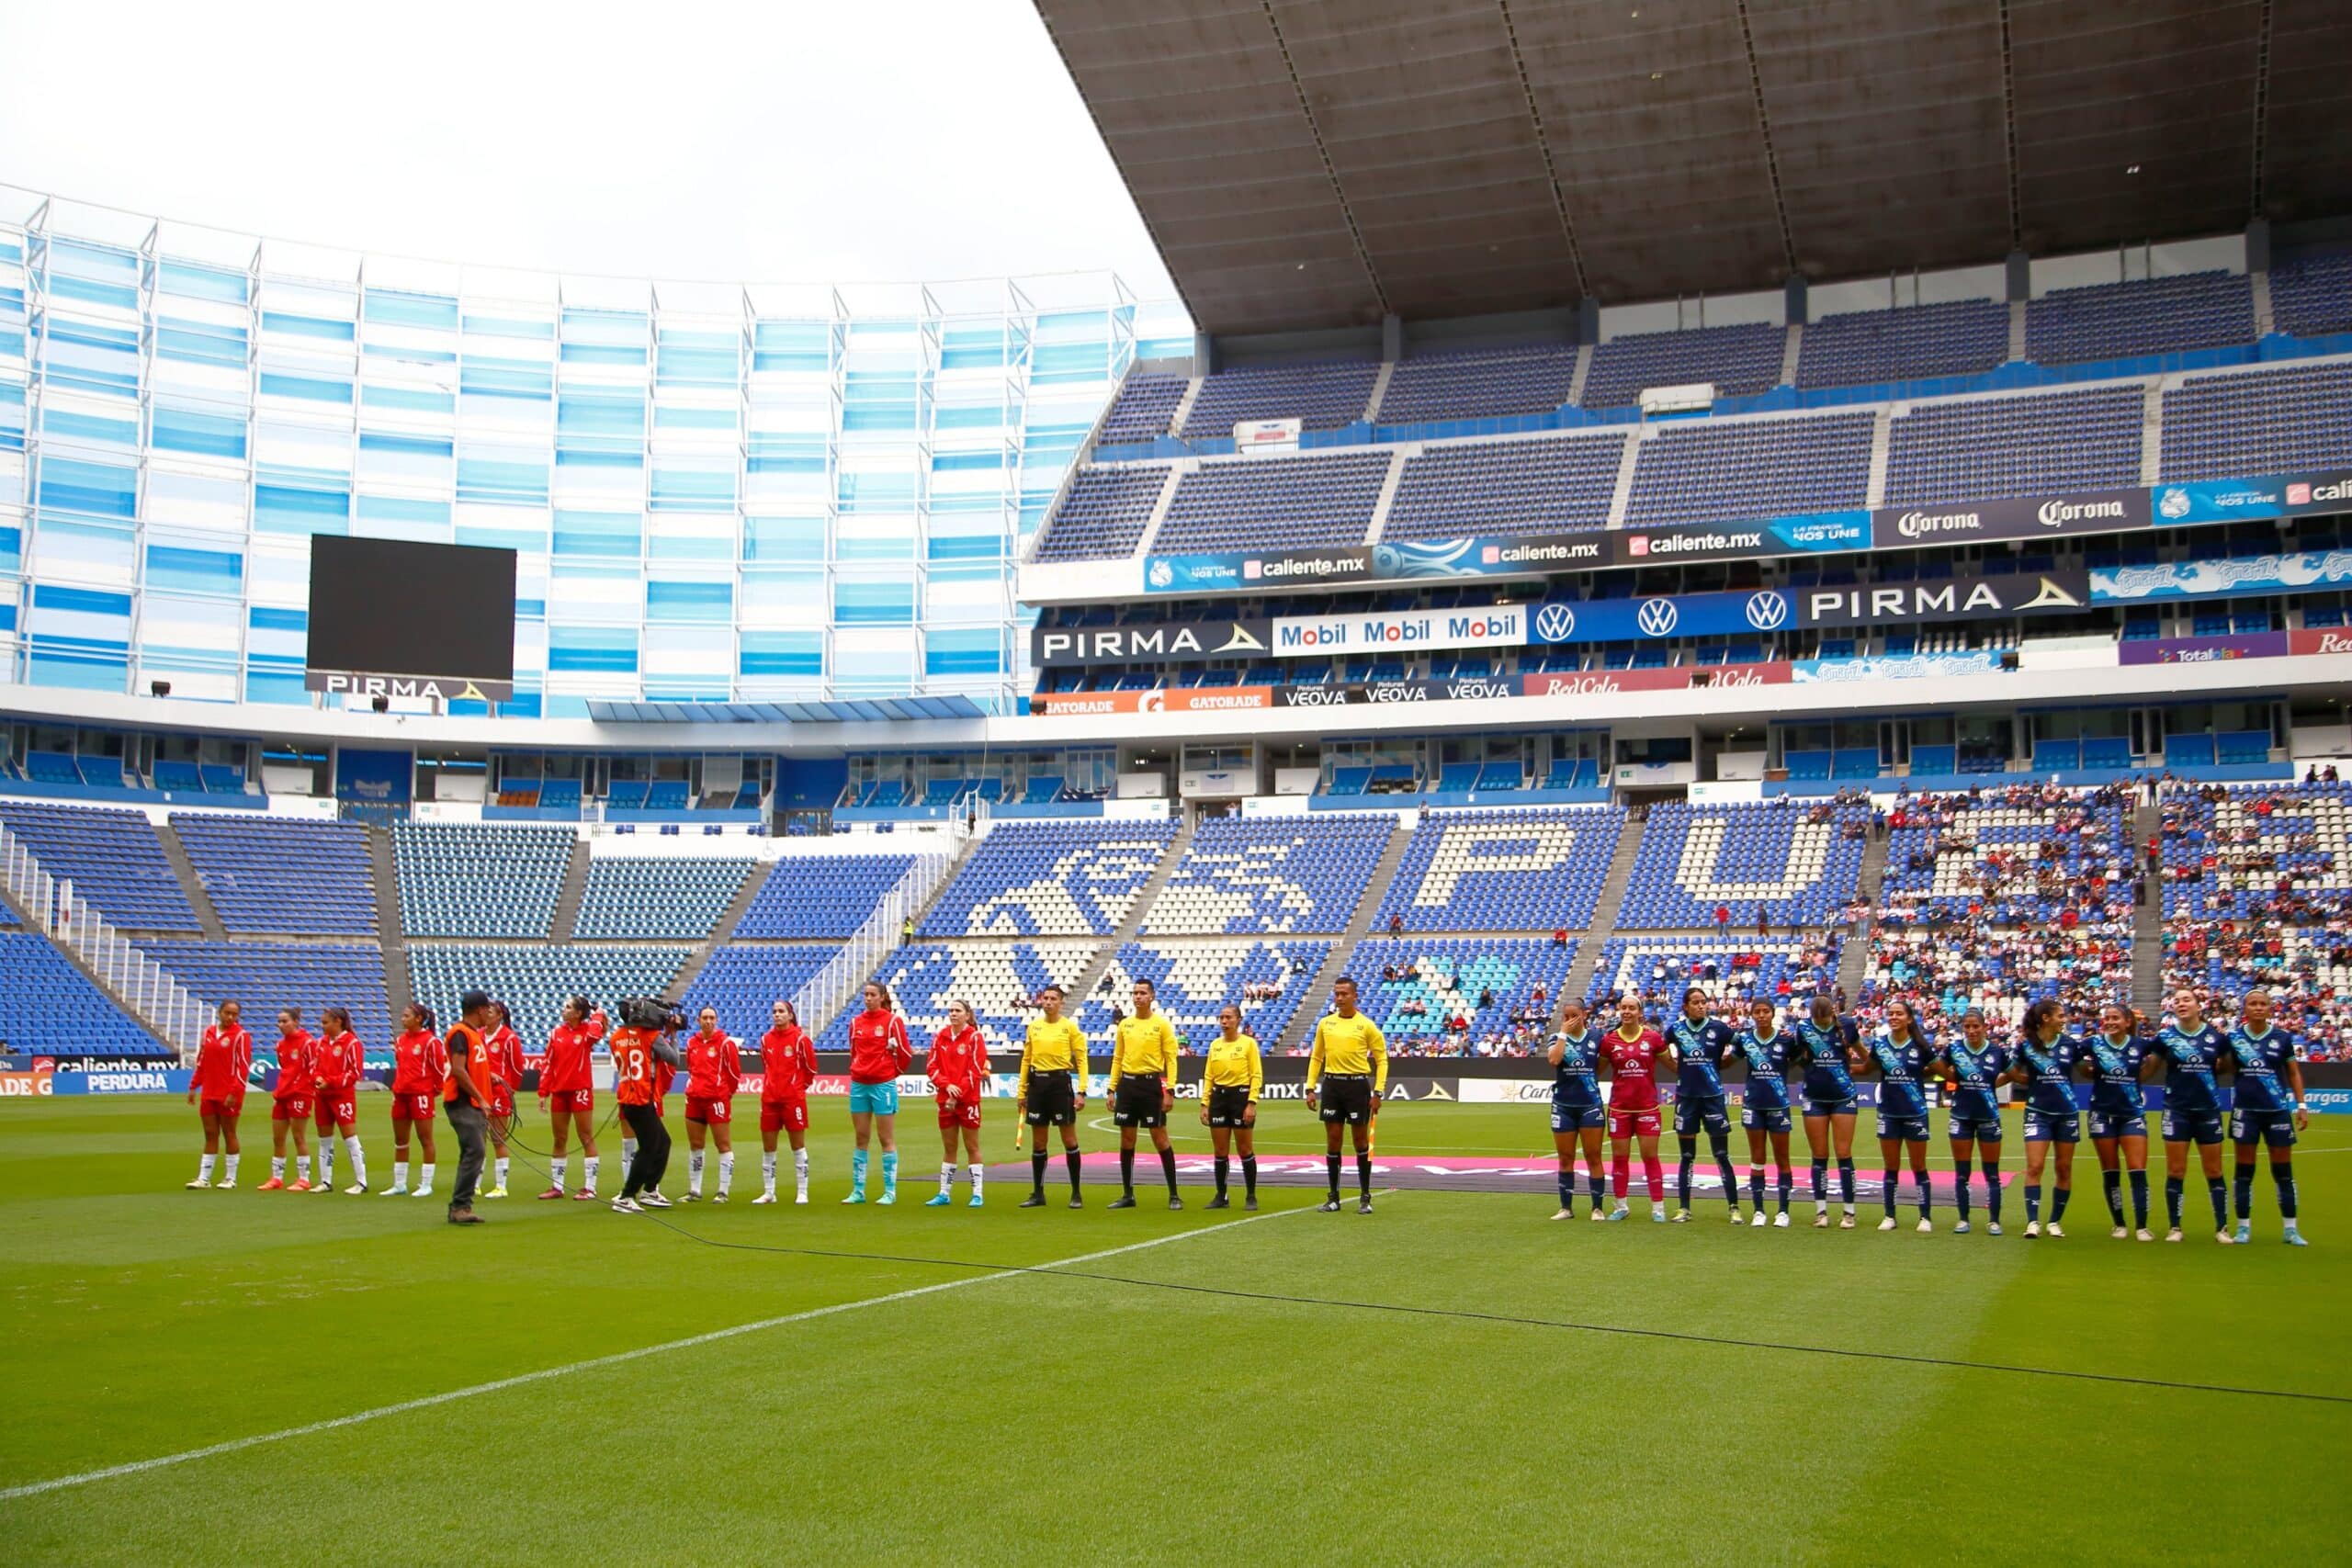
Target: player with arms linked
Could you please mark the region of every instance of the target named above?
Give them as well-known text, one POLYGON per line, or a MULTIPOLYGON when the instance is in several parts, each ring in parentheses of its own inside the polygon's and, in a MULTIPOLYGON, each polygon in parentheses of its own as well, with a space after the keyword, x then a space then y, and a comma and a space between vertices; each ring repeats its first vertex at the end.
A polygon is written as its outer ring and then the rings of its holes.
POLYGON ((1971 1007, 1962 1016, 1960 1041, 1947 1040, 1935 1057, 1936 1073, 1950 1089, 1949 1137, 1955 1168, 1955 1194, 1960 1216, 1953 1234, 1967 1234, 1972 1228, 1969 1184, 1973 1158, 1980 1153, 1990 1215, 1988 1234, 2001 1235, 2002 1189, 1999 1167, 2004 1131, 1996 1087, 2009 1076, 2011 1066, 2008 1049, 1990 1040, 1987 1018, 1982 1009, 1971 1007))
POLYGON ((2155 1036, 2154 1054, 2165 1067, 2165 1097, 2162 1125, 2166 1166, 2165 1191, 2169 1225, 2167 1242, 2181 1242, 2185 1184, 2189 1147, 2197 1146, 2208 1186, 2217 1242, 2227 1245, 2234 1241, 2229 1226, 2229 1191, 2221 1168, 2223 1125, 2216 1075, 2230 1048, 2229 1035, 2203 1015, 2200 998, 2193 988, 2183 987, 2175 992, 2173 1017, 2155 1036))
POLYGON ((1933 1231, 1931 1187, 1928 1165, 1928 1114, 1923 1080, 1935 1055, 1933 1048, 1918 1031, 1913 1006, 1907 998, 1895 997, 1887 1000, 1885 1023, 1868 1047, 1867 1065, 1879 1078, 1878 1134, 1882 1151, 1883 1217, 1878 1229, 1883 1232, 1897 1229, 1895 1214, 1903 1152, 1907 1148, 1917 1193, 1918 1233, 1933 1231))
POLYGON ((2010 1079, 2027 1086, 2025 1118, 2027 1225, 2024 1234, 2030 1240, 2046 1234, 2040 1219, 2042 1177, 2053 1146, 2057 1154, 2051 1219, 2046 1233, 2051 1238, 2064 1238, 2063 1217, 2071 1195, 2071 1165, 2080 1135, 2080 1116, 2073 1087, 2077 1066, 2086 1055, 2084 1044, 2064 1033, 2063 1005, 2052 997, 2031 1003, 2023 1020, 2023 1034, 2012 1062, 2010 1079))
POLYGON ((2087 1042, 2081 1069, 2094 1084, 2090 1112, 2090 1134, 2101 1167, 2104 1192, 2113 1223, 2112 1238, 2124 1239, 2135 1230, 2139 1241, 2153 1241, 2148 1220, 2147 1144, 2143 1080, 2154 1074, 2161 1064, 2151 1041, 2135 1035, 2131 1013, 2119 1003, 2109 1002, 2101 1007, 2099 1032, 2087 1042), (2121 1166, 2128 1166, 2134 1224, 2126 1227, 2123 1210, 2121 1166))
POLYGON ((1603 1163, 1603 1132, 1605 1111, 1598 1076, 1601 1052, 1600 1040, 1589 1032, 1588 1011, 1583 1000, 1568 997, 1560 1002, 1560 1021, 1545 1055, 1555 1074, 1552 1095, 1551 1123, 1558 1164, 1559 1207, 1554 1220, 1573 1219, 1575 1155, 1580 1143, 1584 1153, 1592 1221, 1605 1221, 1610 1182, 1603 1163))
POLYGON ((1730 1160, 1728 1108, 1720 1068, 1736 1038, 1732 1028, 1708 1015, 1708 997, 1701 987, 1690 987, 1684 993, 1681 1012, 1667 1032, 1667 1041, 1678 1067, 1678 1092, 1674 1122, 1679 1144, 1678 1207, 1673 1218, 1677 1224, 1689 1221, 1692 1175, 1698 1153, 1697 1138, 1702 1126, 1714 1156, 1733 1225, 1742 1224, 1736 1181, 1730 1160))
POLYGON ((1791 1111, 1787 1078, 1795 1047, 1791 1033, 1779 1028, 1772 1001, 1759 997, 1749 1004, 1750 1027, 1739 1035, 1735 1045, 1746 1065, 1747 1079, 1741 1121, 1747 1134, 1750 1155, 1749 1189, 1754 1211, 1751 1227, 1765 1225, 1764 1173, 1768 1147, 1776 1167, 1778 1208, 1772 1223, 1776 1228, 1789 1228, 1789 1208, 1793 1182, 1790 1154, 1791 1111))
POLYGON ((1815 1209, 1814 1228, 1826 1228, 1829 1223, 1826 1184, 1832 1148, 1838 1164, 1843 1213, 1838 1228, 1850 1229, 1855 1226, 1855 1173, 1852 1147, 1858 1108, 1851 1076, 1862 1055, 1858 1030, 1850 1021, 1838 1016, 1832 998, 1817 994, 1811 1004, 1810 1017, 1796 1025, 1796 1059, 1804 1065, 1804 1123, 1811 1162, 1811 1187, 1815 1209))
POLYGON ((2230 1131, 2235 1152, 2236 1243, 2249 1244, 2256 1145, 2267 1145, 2288 1246, 2308 1246, 2299 1231, 2291 1156, 2298 1132, 2308 1128, 2308 1113, 2299 1055, 2291 1036, 2271 1025, 2275 1004, 2269 990, 2256 987, 2241 998, 2239 1026, 2231 1032, 2229 1065, 2234 1089, 2230 1131))

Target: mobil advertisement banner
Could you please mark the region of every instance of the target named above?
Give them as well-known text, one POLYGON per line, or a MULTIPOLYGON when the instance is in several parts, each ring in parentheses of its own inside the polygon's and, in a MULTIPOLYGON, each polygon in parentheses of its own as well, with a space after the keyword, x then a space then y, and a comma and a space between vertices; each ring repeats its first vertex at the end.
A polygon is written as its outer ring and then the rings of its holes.
POLYGON ((1894 625, 2061 613, 2084 609, 2089 602, 2089 577, 2077 568, 2061 570, 1986 577, 1971 574, 1903 583, 1730 592, 1616 600, 1548 601, 1535 607, 1529 619, 1532 641, 1544 645, 1697 637, 1754 637, 1800 627, 1894 625))
POLYGON ((1475 700, 1521 695, 1520 677, 1490 677, 1427 681, 1407 681, 1315 686, 1286 686, 1274 688, 1276 707, 1332 707, 1352 705, 1408 705, 1442 701, 1475 700))
POLYGON ((1032 627, 1031 656, 1034 667, 1043 669, 1114 666, 1138 662, 1174 662, 1263 656, 1272 645, 1273 622, 1261 617, 1151 625, 1032 627))
POLYGON ((2151 526, 2151 502, 2147 490, 2136 488, 2065 492, 1963 502, 1945 502, 1879 509, 1872 513, 1871 542, 1874 547, 1888 548, 1933 544, 2002 541, 2109 533, 2151 526))
POLYGON ((2154 600, 2188 600, 2352 587, 2352 549, 2318 552, 2298 552, 2222 559, 2205 559, 2165 565, 2095 569, 2089 573, 2093 598, 2100 602, 2132 602, 2154 600))
POLYGON ((1524 695, 1538 697, 1609 695, 1625 692, 1735 688, 1784 684, 1793 682, 1792 665, 1785 660, 1751 664, 1521 674, 1519 679, 1524 695))
POLYGON ((2197 524, 2284 516, 2352 509, 2352 468, 2222 479, 2185 480, 2156 486, 2151 493, 2155 517, 2164 524, 2197 524))
POLYGON ((1517 648, 1527 642, 1527 606, 1520 604, 1497 604, 1482 607, 1282 617, 1273 621, 1273 651, 1279 656, 1348 654, 1433 649, 1517 648))
POLYGON ((1261 710, 1275 706, 1272 689, 1261 686, 1222 687, 1062 694, 1035 693, 1029 700, 1033 715, 1078 716, 1175 712, 1205 713, 1261 710))
POLYGON ((1796 515, 1733 524, 1693 524, 1643 527, 1630 525, 1611 536, 1613 565, 1634 565, 1753 558, 1867 548, 1871 543, 1871 513, 1865 509, 1796 515))

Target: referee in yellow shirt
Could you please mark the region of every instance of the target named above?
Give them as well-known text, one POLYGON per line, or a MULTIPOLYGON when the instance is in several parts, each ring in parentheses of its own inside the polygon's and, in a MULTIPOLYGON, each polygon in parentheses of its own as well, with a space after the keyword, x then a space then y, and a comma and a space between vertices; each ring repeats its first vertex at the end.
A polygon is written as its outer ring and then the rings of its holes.
POLYGON ((1384 1034, 1372 1020, 1357 1011, 1358 987, 1352 977, 1341 976, 1333 986, 1334 1010, 1317 1024, 1306 1075, 1306 1100, 1310 1111, 1317 1111, 1327 1129, 1328 1196, 1321 1212, 1339 1213, 1342 1125, 1351 1127, 1360 1190, 1359 1213, 1371 1214, 1372 1160, 1368 1137, 1373 1111, 1385 1090, 1387 1068, 1384 1034))
POLYGON ((1209 1043, 1203 1077, 1201 1119, 1212 1131, 1216 1191, 1206 1206, 1212 1210, 1228 1208, 1229 1150, 1238 1143, 1246 1189, 1245 1208, 1256 1211, 1257 1165, 1254 1150, 1254 1126, 1263 1081, 1262 1062, 1258 1041, 1242 1032, 1240 1009, 1229 1001, 1219 1011, 1220 1035, 1209 1043))
POLYGON ((1176 1162, 1166 1124, 1177 1076, 1180 1043, 1166 1017, 1155 1012, 1156 985, 1148 977, 1137 977, 1132 987, 1133 1012, 1115 1024, 1109 1091, 1115 1123, 1120 1131, 1122 1196, 1108 1205, 1114 1210, 1136 1207, 1133 1186, 1137 1129, 1148 1127, 1159 1156, 1169 1193, 1168 1209, 1180 1211, 1185 1206, 1178 1191, 1176 1162))
POLYGON ((1089 1089, 1087 1041, 1075 1022, 1060 1016, 1064 995, 1060 987, 1049 984, 1038 995, 1044 1016, 1029 1023, 1022 1058, 1015 1111, 1031 1130, 1035 1143, 1032 1153, 1033 1193, 1018 1206, 1027 1208, 1045 1206, 1043 1185, 1048 1158, 1046 1128, 1059 1127, 1071 1192, 1069 1208, 1081 1208, 1081 1161, 1075 1126, 1089 1089))

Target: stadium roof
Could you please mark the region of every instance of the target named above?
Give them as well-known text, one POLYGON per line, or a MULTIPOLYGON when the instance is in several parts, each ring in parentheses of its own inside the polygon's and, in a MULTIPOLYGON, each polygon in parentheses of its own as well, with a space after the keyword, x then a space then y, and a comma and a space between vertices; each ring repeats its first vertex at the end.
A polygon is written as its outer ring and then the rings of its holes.
POLYGON ((1805 5, 1699 0, 1038 0, 1038 6, 1197 324, 1214 333, 1249 333, 1371 323, 1386 314, 1422 319, 1777 288, 1787 276, 1855 277, 2233 231, 2257 216, 2284 220, 2352 213, 2352 6, 2326 0, 1838 0, 1805 5))

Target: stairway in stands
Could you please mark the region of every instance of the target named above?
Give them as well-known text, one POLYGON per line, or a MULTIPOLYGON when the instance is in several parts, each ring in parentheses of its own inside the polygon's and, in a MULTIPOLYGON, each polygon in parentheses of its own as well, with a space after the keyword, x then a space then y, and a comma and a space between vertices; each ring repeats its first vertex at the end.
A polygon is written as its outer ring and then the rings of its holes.
POLYGON ((548 940, 559 944, 573 941, 589 876, 591 858, 587 840, 575 838, 551 923, 548 940))
MULTIPOLYGON (((733 940, 735 931, 753 904, 776 863, 763 860, 754 865, 707 937, 699 943, 662 993, 671 1000, 682 999, 716 952, 733 940)), ((571 906, 575 920, 579 905, 575 900, 571 906)))
MULTIPOLYGON (((1866 912, 1860 920, 1845 931, 1835 981, 1849 999, 1858 997, 1867 972, 1873 915, 1866 912)), ((1876 911, 1883 885, 1891 836, 1867 838, 1857 886, 1857 897, 1868 911, 1876 911)))
POLYGON ((371 825, 366 829, 375 890, 379 940, 381 948, 387 995, 395 1021, 414 998, 401 905, 391 831, 387 828, 371 825))
POLYGON ((2161 830, 2161 809, 2143 798, 2134 810, 2132 852, 2135 863, 2143 869, 2135 879, 2139 896, 2134 912, 2132 1005, 2152 1021, 2161 1019, 2164 1000, 2164 965, 2163 880, 2146 872, 2145 844, 2161 830))
MULTIPOLYGON (((70 942, 50 935, 50 946, 87 980, 107 999, 156 1040, 159 1048, 166 1053, 176 1048, 161 1029, 127 998, 109 986, 70 942)), ((4 886, 0 885, 0 906, 6 907, 17 922, 15 931, 32 935, 44 934, 31 918, 28 908, 4 886)), ((183 1053, 183 1063, 193 1058, 183 1053)))
POLYGON ((1188 813, 1182 820, 1161 860, 1136 896, 1122 923, 1108 939, 1083 973, 1071 984, 1068 993, 1072 999, 1091 997, 1112 964, 1122 944, 1137 940, 1157 899, 1180 867, 1192 842, 1197 824, 1188 813))
MULTIPOLYGON (((1645 826, 1645 812, 1638 818, 1630 811, 1595 908, 1592 924, 1583 934, 1568 976, 1560 986, 1559 998, 1589 997, 1603 946, 1615 932, 1615 924, 1637 860, 1640 840, 1645 826)), ((1553 1010, 1556 1020, 1557 1000, 1553 1010)))
POLYGON ((1333 985, 1346 971, 1356 947, 1369 933, 1380 905, 1412 838, 1400 820, 1393 830, 1344 933, 1335 942, 1322 971, 1312 983, 1281 1037, 1280 1047, 1288 1051, 1303 1043, 1329 1007, 1333 985))
POLYGON ((154 824, 154 830, 164 852, 198 918, 199 929, 206 940, 221 941, 228 937, 224 925, 176 830, 167 822, 154 824))

